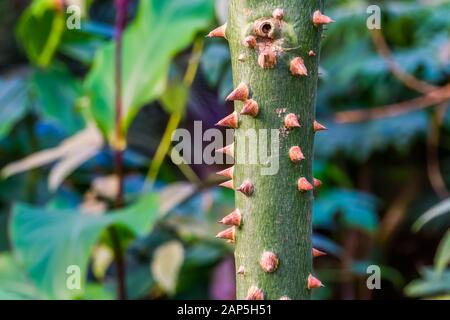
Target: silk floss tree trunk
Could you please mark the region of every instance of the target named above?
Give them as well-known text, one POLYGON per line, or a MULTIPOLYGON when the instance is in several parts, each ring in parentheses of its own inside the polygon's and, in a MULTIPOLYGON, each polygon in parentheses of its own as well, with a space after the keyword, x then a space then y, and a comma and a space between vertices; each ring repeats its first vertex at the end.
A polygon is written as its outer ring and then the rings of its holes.
POLYGON ((220 126, 235 128, 235 142, 219 151, 235 157, 235 166, 218 173, 230 179, 221 185, 236 190, 236 209, 220 221, 230 227, 216 235, 235 244, 237 298, 250 300, 277 299, 310 299, 311 289, 322 287, 322 282, 313 276, 312 259, 325 253, 312 248, 312 216, 313 190, 322 184, 312 176, 313 143, 315 133, 327 129, 315 120, 315 108, 322 27, 334 20, 322 14, 322 1, 288 0, 230 0, 229 18, 226 24, 210 32, 209 37, 224 37, 230 44, 234 88, 226 100, 234 101, 235 112, 218 122, 220 126), (253 162, 248 159, 255 148, 270 150, 270 164, 276 159, 276 163, 270 171, 259 150, 257 161, 253 162))

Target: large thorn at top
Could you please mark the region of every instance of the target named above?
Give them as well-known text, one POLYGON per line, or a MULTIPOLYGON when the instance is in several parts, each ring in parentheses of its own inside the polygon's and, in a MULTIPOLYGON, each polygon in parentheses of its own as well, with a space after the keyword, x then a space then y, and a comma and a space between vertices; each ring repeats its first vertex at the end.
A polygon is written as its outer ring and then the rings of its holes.
POLYGON ((313 22, 314 26, 318 26, 335 22, 334 20, 327 16, 322 14, 320 11, 321 10, 318 10, 314 12, 313 17, 313 22))

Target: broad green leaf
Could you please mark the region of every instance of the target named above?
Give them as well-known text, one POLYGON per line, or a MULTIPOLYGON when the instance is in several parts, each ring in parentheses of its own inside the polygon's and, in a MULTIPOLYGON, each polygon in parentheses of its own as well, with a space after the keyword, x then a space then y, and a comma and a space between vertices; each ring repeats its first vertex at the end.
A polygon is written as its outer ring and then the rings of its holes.
POLYGON ((80 130, 83 126, 83 120, 80 113, 76 111, 76 100, 81 96, 81 85, 65 68, 52 68, 48 70, 36 70, 32 76, 31 82, 37 96, 39 110, 42 114, 43 118, 55 123, 65 130, 69 134, 80 130))
POLYGON ((404 290, 406 295, 412 297, 427 297, 450 293, 450 271, 446 271, 442 273, 438 273, 433 270, 429 268, 425 268, 422 272, 423 278, 414 280, 406 286, 404 290))
POLYGON ((189 89, 186 85, 181 82, 172 82, 167 85, 166 89, 162 95, 160 99, 161 103, 165 110, 169 113, 179 113, 183 114, 185 110, 188 98, 189 93, 189 89))
MULTIPOLYGON (((194 0, 190 1, 168 0, 142 0, 139 5, 137 17, 124 34, 123 45, 123 103, 125 111, 124 127, 127 127, 138 111, 143 105, 155 99, 164 92, 165 85, 171 61, 175 54, 189 45, 195 34, 209 25, 212 17, 213 9, 213 0, 194 0)), ((109 136, 113 129, 114 120, 114 43, 110 43, 97 53, 94 64, 86 83, 86 87, 89 92, 94 116, 99 125, 109 136)))
POLYGON ((171 241, 162 245, 155 251, 151 265, 152 274, 154 278, 163 289, 170 294, 174 294, 175 292, 178 276, 180 270, 184 260, 184 249, 182 244, 178 241, 171 241))
POLYGON ((432 207, 423 214, 421 216, 414 224, 412 228, 415 232, 419 231, 422 227, 430 221, 449 212, 450 212, 450 199, 446 199, 432 207))
POLYGON ((38 299, 43 298, 38 292, 38 291, 29 280, 26 276, 24 271, 17 264, 12 255, 6 253, 0 255, 0 300, 19 300, 38 299))
POLYGON ((336 214, 340 215, 344 224, 371 232, 375 231, 378 225, 378 218, 376 210, 377 202, 375 198, 368 194, 361 192, 346 190, 334 190, 322 196, 315 202, 314 206, 313 225, 317 227, 329 228, 333 226, 334 222, 334 218, 336 214))
POLYGON ((0 79, 0 139, 6 136, 17 122, 24 116, 27 110, 27 103, 28 87, 25 79, 21 77, 16 77, 9 79, 0 79))
POLYGON ((435 258, 435 266, 436 270, 438 273, 442 273, 448 265, 450 262, 450 229, 449 229, 441 241, 437 250, 437 252, 435 258))
POLYGON ((134 205, 125 209, 104 215, 98 216, 84 214, 71 210, 52 210, 36 208, 23 204, 16 205, 13 210, 10 231, 13 247, 18 259, 36 285, 48 298, 66 299, 84 295, 85 281, 88 271, 88 261, 94 246, 105 229, 112 225, 118 225, 126 227, 136 234, 143 234, 151 229, 158 215, 158 199, 154 194, 144 197, 134 205), (71 290, 65 285, 68 278, 67 270, 69 266, 78 266, 81 273, 81 290, 71 290))
POLYGON ((62 36, 66 29, 65 14, 56 10, 56 2, 52 0, 34 0, 28 8, 24 12, 20 18, 17 28, 17 37, 24 49, 29 59, 39 66, 46 67, 51 61, 60 43, 62 36))

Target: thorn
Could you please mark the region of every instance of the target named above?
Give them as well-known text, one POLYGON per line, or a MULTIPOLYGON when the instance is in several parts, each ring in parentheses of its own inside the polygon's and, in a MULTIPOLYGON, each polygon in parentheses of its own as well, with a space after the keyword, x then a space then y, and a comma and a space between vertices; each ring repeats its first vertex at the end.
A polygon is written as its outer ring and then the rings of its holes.
POLYGON ((298 127, 300 127, 299 120, 298 122, 298 118, 295 114, 291 113, 287 115, 286 115, 284 119, 284 123, 286 128, 290 129, 298 127))
POLYGON ((313 131, 315 132, 328 130, 325 126, 316 121, 314 121, 313 126, 313 131))
POLYGON ((334 20, 327 16, 322 14, 320 11, 321 10, 318 10, 314 12, 313 17, 313 22, 314 26, 318 27, 318 26, 335 22, 334 20))
POLYGON ((240 55, 239 53, 238 60, 238 61, 242 62, 245 61, 245 54, 241 53, 240 55))
POLYGON ((240 113, 242 115, 248 115, 252 117, 256 117, 257 116, 259 112, 259 108, 258 103, 254 100, 250 99, 246 101, 243 108, 240 113))
POLYGON ((220 184, 219 185, 219 186, 227 188, 234 190, 234 183, 232 179, 230 180, 229 180, 220 184))
POLYGON ((226 101, 235 101, 237 100, 245 102, 248 98, 249 94, 249 90, 247 85, 244 83, 242 82, 227 96, 226 101))
POLYGON ((322 181, 318 179, 314 178, 313 179, 313 186, 316 188, 320 187, 322 185, 322 181))
POLYGON ((280 8, 278 8, 274 10, 272 14, 272 17, 278 20, 283 20, 284 16, 284 10, 280 8))
POLYGON ((262 256, 260 260, 260 265, 262 269, 266 272, 271 273, 275 272, 278 267, 279 261, 279 260, 276 254, 272 252, 266 251, 265 251, 262 256))
POLYGON ((308 53, 309 56, 311 57, 316 56, 316 53, 312 50, 311 49, 308 53))
POLYGON ((235 239, 235 228, 233 227, 231 227, 227 229, 220 232, 216 235, 216 238, 224 239, 229 241, 230 243, 234 243, 235 239))
POLYGON ((227 25, 225 22, 225 24, 211 31, 207 36, 207 37, 212 38, 217 37, 221 37, 226 38, 226 29, 227 25))
POLYGON ((245 270, 244 266, 241 265, 236 273, 239 275, 245 275, 245 270))
POLYGON ((239 209, 238 208, 226 216, 221 220, 218 222, 226 225, 230 225, 240 227, 241 223, 241 213, 239 209))
POLYGON ((292 162, 299 162, 305 159, 305 157, 300 147, 298 146, 294 146, 290 148, 289 152, 289 156, 292 162))
POLYGON ((236 111, 222 119, 215 125, 220 126, 226 127, 233 128, 235 129, 238 128, 238 115, 236 111))
POLYGON ((256 37, 254 36, 247 36, 244 40, 243 42, 244 46, 251 48, 252 48, 256 47, 257 43, 256 37))
POLYGON ((276 64, 276 54, 271 51, 263 51, 265 52, 261 52, 258 57, 258 63, 262 69, 269 69, 273 68, 276 64))
POLYGON ((246 300, 264 300, 264 295, 261 289, 253 285, 249 288, 246 298, 246 300))
POLYGON ((314 248, 312 250, 312 255, 314 258, 323 256, 327 255, 326 253, 314 248))
POLYGON ((234 167, 234 166, 231 167, 226 169, 218 172, 215 174, 222 176, 227 177, 225 178, 233 179, 234 167))
POLYGON ((310 274, 309 273, 308 280, 308 289, 324 287, 324 286, 321 281, 310 274))
POLYGON ((304 192, 313 190, 313 186, 310 184, 306 178, 303 177, 298 180, 298 190, 302 192, 304 192))
POLYGON ((222 153, 234 158, 234 143, 229 144, 231 145, 226 146, 223 148, 215 150, 216 153, 222 153))
POLYGON ((292 300, 287 296, 283 296, 278 299, 280 300, 292 300))
POLYGON ((293 59, 290 64, 290 69, 291 73, 295 76, 306 76, 308 75, 308 71, 304 63, 304 61, 302 58, 298 57, 297 57, 293 59))
POLYGON ((249 197, 250 196, 252 195, 254 191, 254 187, 250 180, 246 179, 237 190, 238 191, 249 197))

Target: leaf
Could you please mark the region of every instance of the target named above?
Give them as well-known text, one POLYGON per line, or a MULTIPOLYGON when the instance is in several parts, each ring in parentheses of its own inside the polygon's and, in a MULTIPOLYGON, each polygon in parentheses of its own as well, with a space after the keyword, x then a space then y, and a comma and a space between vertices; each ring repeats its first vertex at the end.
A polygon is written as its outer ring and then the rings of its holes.
MULTIPOLYGON (((156 220, 175 208, 181 202, 192 194, 186 191, 178 199, 162 206, 171 192, 188 189, 186 183, 171 185, 168 193, 165 188, 158 194, 151 194, 143 196, 134 204, 126 208, 102 215, 93 215, 81 214, 76 210, 65 210, 36 208, 23 204, 14 205, 9 229, 14 252, 20 262, 39 290, 43 292, 47 298, 67 299, 84 295, 85 281, 88 270, 88 261, 101 234, 111 225, 123 226, 135 234, 142 236, 150 232, 156 220), (69 265, 76 265, 80 267, 82 283, 81 290, 69 290, 66 286, 67 275, 66 270, 69 265)), ((191 193, 196 189, 191 187, 191 193)))
POLYGON ((96 127, 93 125, 89 125, 86 129, 65 140, 57 147, 41 151, 33 154, 21 160, 9 164, 1 170, 1 175, 6 178, 13 175, 38 167, 48 164, 55 161, 58 161, 49 174, 48 183, 50 190, 56 190, 65 178, 73 172, 77 168, 86 161, 93 157, 103 147, 103 139, 96 127))
POLYGON ((0 139, 4 138, 18 121, 24 116, 27 110, 27 101, 28 89, 26 80, 21 76, 8 79, 0 79, 0 139))
POLYGON ((442 273, 450 262, 450 229, 449 229, 439 244, 435 258, 435 266, 436 272, 441 273, 442 273))
POLYGON ((174 294, 175 293, 178 276, 180 270, 184 260, 184 249, 182 245, 179 241, 171 241, 162 245, 155 251, 151 265, 152 274, 154 278, 163 289, 170 294, 174 294))
MULTIPOLYGON (((170 63, 175 54, 190 44, 195 34, 209 25, 212 17, 213 7, 213 1, 204 0, 181 1, 177 0, 142 0, 139 5, 137 17, 124 34, 123 45, 123 84, 124 126, 128 127, 131 121, 143 105, 155 99, 164 92, 170 63)), ((93 114, 100 127, 110 136, 113 129, 114 109, 114 44, 110 43, 97 53, 93 67, 87 79, 86 86, 90 95, 93 114)))
POLYGON ((331 228, 334 224, 334 218, 336 214, 340 214, 344 223, 349 226, 360 228, 369 232, 373 232, 376 230, 378 223, 378 218, 376 210, 377 202, 374 197, 366 193, 342 189, 329 192, 317 200, 314 205, 313 225, 316 227, 331 228))
POLYGON ((52 68, 48 70, 36 70, 31 77, 31 83, 36 93, 38 102, 39 110, 42 114, 43 118, 51 121, 69 133, 73 133, 83 128, 83 120, 80 113, 76 113, 75 106, 76 101, 81 95, 81 84, 64 68, 52 68))
POLYGON ((178 113, 183 114, 185 110, 189 94, 189 89, 184 83, 180 82, 170 82, 161 97, 160 100, 165 110, 169 113, 178 113))
POLYGON ((414 280, 406 286, 404 290, 406 295, 412 297, 424 297, 435 296, 439 294, 446 293, 450 293, 450 270, 440 274, 435 272, 429 268, 424 268, 422 271, 422 278, 414 280))
POLYGON ((414 223, 412 227, 413 231, 417 232, 426 224, 430 221, 436 218, 449 212, 450 212, 450 199, 445 199, 436 205, 427 210, 424 214, 422 214, 420 218, 414 223))
POLYGON ((205 76, 209 86, 213 87, 217 86, 225 68, 230 65, 230 55, 228 47, 224 44, 217 43, 213 43, 206 48, 202 56, 201 63, 201 68, 204 75, 205 76))

